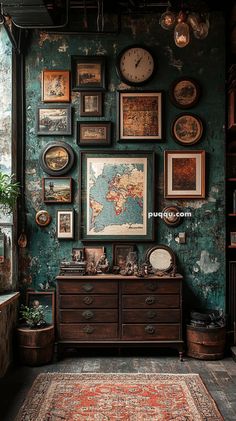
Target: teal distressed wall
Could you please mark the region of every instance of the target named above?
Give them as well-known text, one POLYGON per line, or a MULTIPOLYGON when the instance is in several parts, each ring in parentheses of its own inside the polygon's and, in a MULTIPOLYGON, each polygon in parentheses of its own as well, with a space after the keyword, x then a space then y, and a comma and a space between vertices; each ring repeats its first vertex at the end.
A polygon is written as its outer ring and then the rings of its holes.
MULTIPOLYGON (((45 175, 39 166, 39 155, 41 150, 48 142, 56 139, 68 142, 79 156, 79 148, 76 143, 75 124, 79 118, 79 92, 72 93, 73 118, 74 132, 72 136, 37 136, 35 130, 36 110, 41 101, 41 70, 46 69, 70 69, 70 56, 79 54, 86 55, 107 55, 107 71, 108 89, 104 96, 104 106, 105 112, 103 120, 111 120, 115 130, 116 124, 116 89, 126 89, 126 85, 120 83, 115 71, 115 57, 122 48, 134 43, 141 43, 154 49, 158 62, 157 71, 154 79, 140 90, 145 89, 163 90, 165 95, 163 114, 164 118, 165 136, 163 141, 152 144, 137 143, 120 145, 116 142, 114 129, 112 149, 155 150, 157 157, 157 168, 158 182, 155 188, 157 199, 157 210, 161 210, 165 205, 175 204, 192 212, 192 217, 185 220, 182 225, 176 228, 169 228, 159 218, 156 231, 156 244, 161 243, 168 245, 175 251, 178 259, 178 270, 185 275, 185 294, 186 302, 195 307, 200 305, 204 308, 224 308, 225 294, 225 266, 224 245, 225 237, 224 214, 224 125, 225 112, 224 93, 225 68, 224 55, 224 17, 219 13, 213 13, 210 18, 211 25, 209 35, 204 41, 193 39, 188 47, 180 49, 175 46, 172 32, 164 31, 158 23, 159 16, 151 15, 138 18, 126 17, 122 18, 122 30, 119 35, 71 36, 35 33, 31 42, 26 60, 27 135, 26 150, 26 194, 27 204, 28 248, 21 260, 21 285, 28 287, 37 287, 40 282, 47 281, 52 282, 59 271, 59 265, 62 258, 70 259, 72 247, 82 246, 78 239, 78 223, 76 223, 76 235, 73 241, 59 241, 56 237, 55 215, 57 209, 75 207, 77 220, 78 213, 78 181, 79 169, 77 163, 68 175, 73 176, 75 188, 72 206, 54 205, 47 206, 42 202, 41 179, 45 175), (205 200, 163 200, 163 155, 165 149, 181 149, 185 150, 200 149, 206 150, 207 175, 206 179, 207 195, 205 200), (174 107, 169 100, 168 90, 172 81, 181 76, 196 77, 202 88, 202 95, 198 105, 192 111, 202 118, 205 128, 202 140, 191 147, 182 147, 173 140, 171 134, 171 122, 182 111, 174 107), (48 209, 53 218, 52 223, 46 228, 39 228, 35 222, 35 213, 40 209, 48 209), (187 243, 182 245, 176 243, 175 238, 178 232, 186 231, 187 243)), ((151 244, 139 244, 139 259, 143 260, 144 253, 151 244)), ((111 245, 105 244, 109 260, 111 258, 111 245)))

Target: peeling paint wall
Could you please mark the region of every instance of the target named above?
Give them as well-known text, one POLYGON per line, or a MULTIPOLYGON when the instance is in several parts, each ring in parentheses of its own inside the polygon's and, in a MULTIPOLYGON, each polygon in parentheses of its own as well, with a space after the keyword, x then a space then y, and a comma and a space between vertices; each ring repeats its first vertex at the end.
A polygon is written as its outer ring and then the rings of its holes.
MULTIPOLYGON (((176 228, 169 228, 159 218, 157 222, 156 237, 156 244, 166 244, 175 251, 178 261, 178 269, 185 277, 185 300, 189 307, 224 308, 225 296, 225 262, 224 247, 225 241, 224 210, 224 117, 225 113, 224 92, 224 19, 221 13, 213 13, 210 18, 211 22, 209 36, 203 41, 192 38, 190 45, 182 49, 175 47, 173 39, 173 32, 163 30, 158 23, 160 17, 154 15, 137 18, 127 17, 122 19, 122 30, 119 35, 71 36, 55 35, 35 32, 26 59, 27 136, 26 153, 26 186, 28 238, 28 247, 21 259, 21 283, 26 287, 37 287, 41 282, 48 281, 52 283, 59 271, 59 265, 62 258, 70 259, 72 247, 83 246, 78 239, 78 181, 79 169, 77 163, 68 175, 73 177, 75 186, 73 204, 68 206, 45 205, 42 201, 41 179, 45 175, 39 166, 39 155, 42 148, 51 140, 63 140, 70 143, 78 156, 79 150, 76 140, 75 126, 77 120, 88 120, 79 116, 79 92, 72 93, 73 118, 74 131, 72 136, 37 136, 35 128, 36 122, 36 110, 41 101, 41 70, 46 69, 70 69, 70 55, 106 55, 108 90, 104 94, 104 120, 111 120, 113 124, 113 149, 155 150, 157 157, 157 169, 158 182, 155 188, 157 199, 157 210, 161 211, 165 206, 173 204, 192 212, 192 217, 184 220, 183 224, 176 228), (163 111, 165 136, 162 142, 151 143, 118 144, 115 139, 116 117, 116 89, 128 88, 119 81, 115 69, 115 56, 122 48, 135 43, 139 43, 152 47, 157 57, 157 70, 154 79, 140 90, 150 89, 163 90, 165 95, 163 111), (163 198, 163 154, 165 149, 178 149, 189 150, 202 149, 206 150, 206 187, 207 195, 205 200, 168 200, 163 198), (197 106, 189 111, 197 114, 204 121, 204 134, 202 140, 195 145, 187 147, 179 146, 171 137, 171 125, 176 116, 183 111, 172 106, 169 96, 169 88, 174 79, 182 76, 195 77, 203 88, 201 98, 197 106), (59 241, 56 237, 56 224, 55 217, 57 208, 72 208, 76 210, 76 235, 73 241, 59 241), (40 209, 48 209, 53 218, 51 224, 45 228, 38 227, 35 222, 35 213, 40 209), (175 238, 179 232, 186 232, 187 244, 177 244, 175 238)), ((153 244, 138 244, 139 260, 143 261, 145 251, 153 244)), ((111 245, 105 244, 108 257, 111 261, 111 245)), ((98 118, 88 118, 92 121, 98 118)))

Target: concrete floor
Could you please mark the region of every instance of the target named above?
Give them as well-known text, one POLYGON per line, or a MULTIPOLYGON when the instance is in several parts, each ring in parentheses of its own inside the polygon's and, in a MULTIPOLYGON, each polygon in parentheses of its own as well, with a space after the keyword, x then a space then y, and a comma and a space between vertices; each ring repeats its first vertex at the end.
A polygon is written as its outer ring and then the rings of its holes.
POLYGON ((0 416, 0 421, 14 421, 15 417, 27 394, 34 380, 39 373, 50 372, 84 373, 88 372, 103 373, 111 372, 120 373, 130 372, 161 373, 199 373, 207 388, 216 402, 220 411, 225 421, 236 421, 236 362, 230 357, 216 361, 202 361, 186 357, 184 357, 184 361, 180 362, 177 356, 173 353, 167 357, 164 352, 156 354, 152 351, 140 352, 132 350, 132 354, 127 350, 123 350, 121 357, 115 352, 110 351, 102 352, 102 350, 95 354, 89 351, 89 357, 84 350, 83 354, 73 353, 68 355, 60 361, 49 365, 38 367, 32 367, 19 366, 12 368, 4 378, 0 380, 0 407, 1 411, 0 416))

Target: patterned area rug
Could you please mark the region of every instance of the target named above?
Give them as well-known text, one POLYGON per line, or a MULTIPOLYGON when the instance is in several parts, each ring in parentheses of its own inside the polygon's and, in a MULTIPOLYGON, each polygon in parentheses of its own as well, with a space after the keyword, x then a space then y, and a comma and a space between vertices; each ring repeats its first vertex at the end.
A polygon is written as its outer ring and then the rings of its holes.
POLYGON ((36 379, 16 420, 17 421, 138 421, 216 421, 223 420, 213 400, 209 394, 198 374, 139 374, 135 373, 129 374, 98 374, 94 373, 82 374, 67 374, 52 373, 48 374, 40 374, 36 379))

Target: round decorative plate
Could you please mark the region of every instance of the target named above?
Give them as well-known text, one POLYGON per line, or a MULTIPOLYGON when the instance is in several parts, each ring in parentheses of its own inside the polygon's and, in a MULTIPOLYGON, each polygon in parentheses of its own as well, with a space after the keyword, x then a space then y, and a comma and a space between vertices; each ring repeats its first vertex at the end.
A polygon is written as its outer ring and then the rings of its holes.
POLYGON ((201 119, 197 116, 193 114, 188 113, 182 114, 177 116, 172 125, 172 135, 175 141, 181 144, 186 146, 191 145, 197 143, 201 139, 203 132, 203 125, 201 119))
POLYGON ((179 225, 182 221, 182 219, 179 215, 179 213, 182 211, 176 206, 166 206, 162 211, 163 216, 163 220, 168 226, 175 227, 179 225))
POLYGON ((199 85, 194 79, 190 78, 180 78, 172 83, 170 90, 170 97, 172 102, 176 107, 185 109, 186 108, 190 108, 196 105, 199 100, 200 94, 200 87, 199 85))
POLYGON ((70 145, 64 142, 55 141, 48 144, 46 146, 41 152, 40 159, 40 163, 42 168, 47 174, 55 176, 56 175, 63 175, 67 173, 72 167, 74 162, 74 152, 70 145))
POLYGON ((36 213, 35 220, 38 225, 42 227, 49 225, 51 221, 51 215, 45 210, 41 210, 36 213))

